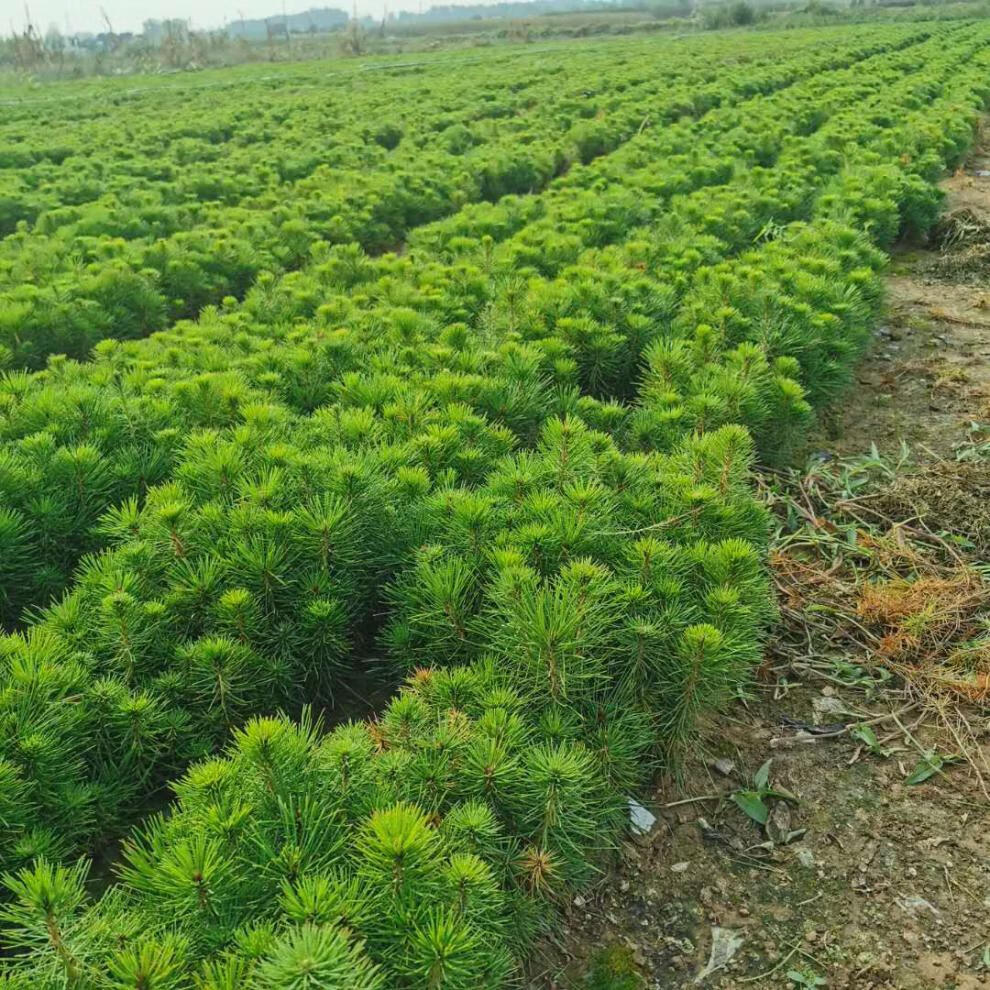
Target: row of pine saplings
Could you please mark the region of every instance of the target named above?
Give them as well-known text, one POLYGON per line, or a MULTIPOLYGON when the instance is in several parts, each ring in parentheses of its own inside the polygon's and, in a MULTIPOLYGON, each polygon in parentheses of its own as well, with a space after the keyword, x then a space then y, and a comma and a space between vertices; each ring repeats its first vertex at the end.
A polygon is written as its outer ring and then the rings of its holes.
MULTIPOLYGON (((373 254, 402 245, 411 229, 455 212, 466 203, 495 201, 507 195, 536 193, 576 163, 587 163, 629 141, 647 116, 656 124, 703 114, 714 103, 729 103, 774 86, 783 74, 772 58, 757 59, 740 80, 706 86, 709 62, 668 45, 662 74, 646 72, 632 59, 624 65, 597 52, 577 53, 560 70, 521 74, 519 64, 492 64, 468 79, 455 67, 430 69, 430 98, 422 99, 423 77, 389 79, 385 98, 377 85, 355 89, 346 78, 330 81, 329 107, 306 87, 280 97, 271 110, 271 123, 234 111, 249 97, 238 91, 211 95, 204 108, 180 110, 171 123, 176 137, 163 149, 158 109, 144 117, 130 102, 118 111, 117 135, 93 128, 105 140, 66 158, 14 171, 28 189, 41 184, 69 198, 69 203, 37 212, 29 226, 0 241, 0 366, 37 369, 55 352, 82 359, 102 337, 138 338, 195 315, 206 305, 244 296, 263 271, 292 270, 308 263, 314 244, 357 243, 373 254), (273 147, 291 148, 300 161, 272 165, 273 147), (415 108, 390 121, 388 105, 415 108), (225 127, 216 122, 226 109, 233 117, 225 127), (101 186, 115 179, 113 192, 99 196, 101 186), (135 147, 144 143, 148 152, 135 161, 135 147), (212 138, 196 141, 200 129, 212 138)), ((907 28, 890 28, 891 44, 901 44, 907 28)), ((726 43, 706 42, 716 60, 726 43)), ((813 43, 807 39, 798 50, 807 57, 813 43)), ((25 142, 21 128, 10 140, 25 142)))

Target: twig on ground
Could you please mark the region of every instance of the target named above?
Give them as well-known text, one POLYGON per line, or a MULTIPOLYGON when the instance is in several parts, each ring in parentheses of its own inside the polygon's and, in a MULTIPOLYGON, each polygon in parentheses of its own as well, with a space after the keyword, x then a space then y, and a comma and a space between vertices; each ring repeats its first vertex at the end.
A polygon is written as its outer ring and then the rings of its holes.
POLYGON ((682 799, 664 804, 662 807, 666 809, 693 803, 698 803, 713 800, 718 800, 728 796, 725 794, 713 794, 711 795, 706 795, 693 797, 682 799))

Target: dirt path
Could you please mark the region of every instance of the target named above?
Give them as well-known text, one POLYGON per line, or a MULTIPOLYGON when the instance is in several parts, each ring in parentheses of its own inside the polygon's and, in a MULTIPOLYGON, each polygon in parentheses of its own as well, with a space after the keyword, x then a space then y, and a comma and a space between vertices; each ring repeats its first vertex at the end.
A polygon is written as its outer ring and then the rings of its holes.
MULTIPOLYGON (((777 575, 784 592, 782 626, 770 647, 763 685, 712 729, 677 785, 667 781, 645 804, 657 821, 649 832, 622 848, 618 866, 593 894, 574 900, 561 942, 542 953, 532 987, 608 990, 702 986, 724 990, 813 987, 907 990, 990 988, 990 803, 986 780, 973 767, 990 767, 990 721, 986 707, 967 714, 964 737, 954 736, 959 720, 940 719, 912 692, 881 676, 837 634, 843 618, 812 617, 805 605, 819 599, 813 586, 805 601, 792 562, 777 575), (754 789, 753 777, 769 758, 769 787, 790 793, 795 800, 764 798, 771 818, 762 826, 744 812, 732 794, 754 789), (918 783, 910 782, 931 747, 944 756, 954 747, 967 755, 918 783), (865 729, 856 740, 841 725, 883 718, 871 724, 876 746, 865 729), (715 951, 729 956, 724 965, 704 976, 715 951)), ((859 373, 859 386, 814 442, 823 463, 869 454, 872 446, 895 458, 906 444, 913 466, 884 489, 879 499, 890 519, 918 521, 921 550, 985 561, 990 553, 990 168, 990 133, 964 169, 946 181, 946 218, 930 245, 903 250, 893 259, 889 280, 889 315, 859 373)))
POLYGON ((887 281, 889 319, 877 329, 875 344, 859 368, 856 387, 847 396, 838 415, 834 416, 824 443, 833 454, 855 455, 870 451, 871 443, 892 454, 905 442, 917 460, 951 456, 956 446, 983 437, 983 433, 967 434, 972 421, 985 426, 990 419, 990 121, 987 134, 965 167, 943 183, 946 199, 943 221, 934 233, 932 246, 905 248, 893 256, 887 281))

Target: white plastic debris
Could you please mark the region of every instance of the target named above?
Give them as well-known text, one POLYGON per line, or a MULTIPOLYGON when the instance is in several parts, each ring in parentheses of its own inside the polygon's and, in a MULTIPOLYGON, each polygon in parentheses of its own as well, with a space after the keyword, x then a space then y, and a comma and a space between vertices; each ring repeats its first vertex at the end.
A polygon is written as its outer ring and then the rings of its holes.
POLYGON ((941 917, 941 911, 925 898, 915 895, 894 898, 895 902, 906 912, 914 914, 924 911, 930 912, 937 919, 941 917))
POLYGON ((724 968, 743 944, 744 939, 742 935, 732 930, 713 926, 712 931, 712 945, 709 961, 702 971, 695 978, 694 983, 699 984, 717 971, 724 968))
POLYGON ((630 825, 633 832, 640 835, 646 835, 651 831, 656 822, 656 817, 649 811, 634 799, 630 797, 628 800, 628 804, 630 811, 630 825))

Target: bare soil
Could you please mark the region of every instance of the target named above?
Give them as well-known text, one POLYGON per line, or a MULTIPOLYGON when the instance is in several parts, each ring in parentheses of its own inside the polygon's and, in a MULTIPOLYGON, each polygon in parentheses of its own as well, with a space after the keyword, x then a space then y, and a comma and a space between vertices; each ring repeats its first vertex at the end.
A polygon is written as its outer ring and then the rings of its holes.
MULTIPOLYGON (((816 986, 869 990, 990 989, 990 800, 984 768, 990 766, 990 707, 946 708, 890 676, 876 676, 866 655, 837 656, 835 630, 844 617, 812 617, 799 597, 783 613, 755 694, 712 725, 676 782, 664 781, 645 805, 658 819, 649 832, 624 844, 615 867, 592 893, 574 899, 560 942, 544 947, 530 983, 547 990, 709 987, 730 990, 816 986), (796 800, 766 799, 772 815, 763 827, 746 815, 731 795, 753 788, 753 775, 770 758, 770 787, 790 793, 796 800), (964 756, 917 784, 910 779, 932 748, 964 756), (881 755, 843 729, 848 721, 871 722, 881 755), (705 974, 715 942, 735 947, 725 965, 705 974), (603 952, 619 960, 632 976, 604 978, 603 952)), ((870 454, 872 447, 891 457, 909 453, 910 466, 877 493, 873 507, 890 519, 920 527, 952 555, 962 546, 967 568, 990 558, 990 461, 981 454, 990 430, 990 132, 962 170, 945 181, 945 217, 928 244, 905 247, 893 256, 888 282, 889 314, 859 372, 858 386, 820 429, 813 446, 824 461, 870 454)))

